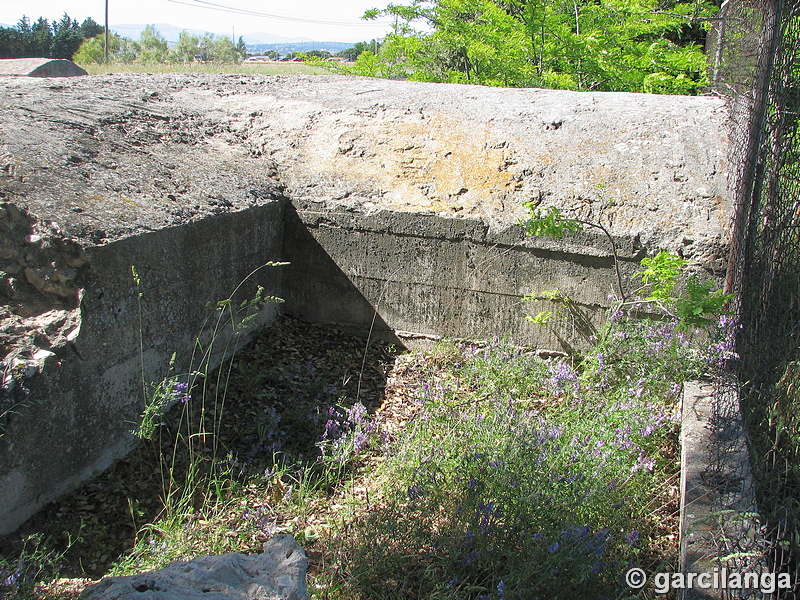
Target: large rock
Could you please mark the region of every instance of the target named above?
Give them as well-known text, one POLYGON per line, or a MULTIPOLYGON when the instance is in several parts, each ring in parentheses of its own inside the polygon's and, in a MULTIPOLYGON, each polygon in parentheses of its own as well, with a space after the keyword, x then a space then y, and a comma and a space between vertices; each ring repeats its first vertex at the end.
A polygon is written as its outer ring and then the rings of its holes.
POLYGON ((176 561, 165 569, 124 577, 108 577, 87 589, 84 600, 293 600, 308 600, 306 581, 307 559, 303 550, 290 535, 280 535, 265 543, 263 553, 258 555, 246 555, 238 553, 230 553, 218 556, 203 556, 190 561, 176 561))

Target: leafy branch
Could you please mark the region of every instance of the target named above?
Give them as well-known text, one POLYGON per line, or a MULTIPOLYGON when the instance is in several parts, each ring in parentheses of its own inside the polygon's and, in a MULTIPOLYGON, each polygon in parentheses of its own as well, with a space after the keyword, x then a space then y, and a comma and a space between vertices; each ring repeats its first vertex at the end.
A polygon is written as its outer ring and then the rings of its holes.
MULTIPOLYGON (((677 317, 680 328, 701 327, 712 323, 711 317, 723 313, 725 306, 736 294, 726 294, 720 289, 714 290, 713 282, 701 282, 695 274, 687 281, 684 295, 676 291, 678 276, 689 263, 686 259, 662 250, 652 257, 646 257, 641 260, 642 271, 633 274, 632 278, 641 280, 643 286, 635 290, 637 297, 634 301, 629 301, 631 294, 625 292, 621 274, 617 247, 608 229, 601 224, 563 215, 557 207, 550 206, 546 211, 540 211, 531 201, 525 204, 531 215, 523 224, 528 235, 545 236, 554 239, 561 239, 568 235, 578 233, 586 227, 601 230, 611 244, 617 286, 620 300, 614 311, 619 311, 629 305, 639 305, 644 302, 656 304, 664 313, 677 317), (638 298, 640 292, 646 292, 643 299, 638 298)), ((540 324, 547 324, 553 315, 550 311, 543 311, 528 320, 540 324)), ((545 298, 554 302, 564 297, 558 291, 545 294, 545 298)), ((524 300, 543 299, 533 296, 525 296, 524 300)))
POLYGON ((545 212, 538 210, 533 202, 527 202, 523 205, 528 209, 532 216, 523 223, 528 235, 549 237, 553 239, 561 239, 567 235, 577 233, 583 230, 583 226, 600 230, 610 242, 619 295, 623 302, 629 296, 625 293, 619 266, 618 250, 613 238, 607 228, 601 224, 573 217, 565 217, 557 207, 551 206, 545 212))

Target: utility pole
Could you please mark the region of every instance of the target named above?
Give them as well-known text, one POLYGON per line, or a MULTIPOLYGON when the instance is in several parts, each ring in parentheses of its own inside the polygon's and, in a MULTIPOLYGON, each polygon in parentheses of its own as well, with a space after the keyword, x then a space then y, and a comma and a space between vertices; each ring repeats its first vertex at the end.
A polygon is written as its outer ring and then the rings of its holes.
POLYGON ((104 54, 105 64, 108 65, 109 41, 109 31, 108 4, 108 0, 105 0, 105 19, 104 42, 104 54))

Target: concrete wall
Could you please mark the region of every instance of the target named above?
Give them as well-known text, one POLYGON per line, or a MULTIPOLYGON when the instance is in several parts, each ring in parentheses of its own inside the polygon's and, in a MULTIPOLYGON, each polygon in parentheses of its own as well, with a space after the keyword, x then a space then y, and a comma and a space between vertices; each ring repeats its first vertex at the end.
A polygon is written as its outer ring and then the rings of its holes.
MULTIPOLYGON (((28 395, 3 423, 4 436, 0 437, 0 499, 0 533, 14 529, 41 506, 126 454, 135 442, 129 432, 143 410, 142 380, 155 383, 165 377, 172 352, 177 353, 175 373, 187 372, 194 343, 207 319, 211 328, 217 315, 208 305, 225 298, 253 270, 268 261, 290 261, 290 266, 262 269, 242 289, 237 301, 253 296, 257 285, 287 300, 285 305, 268 305, 235 342, 236 347, 246 342, 249 334, 272 320, 281 309, 310 321, 327 323, 411 345, 416 334, 477 339, 506 334, 539 347, 567 351, 586 345, 587 331, 571 320, 558 321, 554 329, 531 325, 523 317, 538 308, 520 300, 523 294, 557 288, 574 299, 596 323, 614 283, 607 242, 587 235, 559 243, 525 238, 520 227, 494 233, 479 220, 385 211, 366 216, 309 205, 296 207, 287 200, 273 200, 259 206, 86 248, 72 281, 81 294, 76 309, 60 306, 30 317, 38 323, 45 312, 69 315, 37 360, 18 358, 18 364, 31 369, 28 395), (130 267, 135 266, 141 282, 137 288, 130 267)), ((641 249, 622 245, 623 269, 629 272, 641 249)), ((220 350, 233 351, 225 347, 228 328, 217 343, 220 350)))
MULTIPOLYGON (((566 352, 587 347, 592 326, 597 326, 608 304, 608 295, 617 289, 610 244, 605 238, 583 233, 557 243, 547 239, 526 237, 520 226, 509 226, 503 230, 492 230, 479 219, 450 218, 427 214, 385 211, 365 215, 296 202, 296 213, 287 212, 287 228, 284 238, 284 259, 291 263, 286 274, 293 285, 285 287, 286 311, 311 320, 398 335, 408 341, 438 337, 481 339, 508 335, 538 348, 566 352), (571 298, 585 319, 556 319, 546 328, 526 321, 525 316, 556 308, 551 301, 523 302, 522 296, 556 289, 571 298)), ((636 269, 645 249, 629 240, 618 239, 622 273, 628 275, 636 269)))
MULTIPOLYGON (((281 256, 283 203, 275 201, 251 209, 130 237, 86 250, 87 261, 78 277, 83 290, 77 323, 80 332, 64 345, 54 344, 42 360, 19 363, 32 369, 28 395, 3 424, 4 434, 0 439, 0 534, 14 530, 39 508, 73 486, 105 468, 131 450, 134 440, 130 432, 143 410, 142 380, 158 383, 166 374, 172 352, 176 353, 175 373, 187 373, 194 342, 200 335, 206 341, 219 313, 206 306, 227 298, 252 270, 281 256), (136 266, 142 285, 136 288, 130 266, 136 266), (141 327, 138 295, 141 291, 141 327), (144 352, 140 353, 140 333, 144 352), (202 325, 210 318, 203 334, 202 325)), ((278 314, 279 305, 269 304, 233 340, 231 327, 221 329, 216 348, 230 352, 278 314)), ((283 274, 279 267, 263 269, 241 288, 237 301, 252 297, 259 284, 271 295, 280 290, 283 274)), ((212 364, 221 357, 216 352, 212 364)))

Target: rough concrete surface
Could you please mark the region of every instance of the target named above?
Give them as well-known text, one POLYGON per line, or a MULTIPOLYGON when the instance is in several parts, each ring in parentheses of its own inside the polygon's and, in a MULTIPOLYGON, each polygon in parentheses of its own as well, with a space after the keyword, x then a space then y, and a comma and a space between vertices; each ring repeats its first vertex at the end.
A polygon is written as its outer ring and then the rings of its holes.
MULTIPOLYGON (((558 241, 526 238, 520 226, 526 200, 605 224, 615 238, 625 274, 632 272, 640 258, 661 248, 678 252, 710 276, 721 276, 726 262, 728 226, 726 106, 719 98, 505 89, 337 77, 205 75, 111 75, 68 79, 0 78, 0 292, 4 299, 5 381, 0 443, 0 532, 11 530, 38 507, 125 452, 132 440, 126 432, 142 407, 139 332, 143 332, 145 377, 158 379, 173 351, 183 358, 202 321, 206 304, 224 298, 248 272, 267 261, 288 260, 292 265, 258 275, 268 292, 286 298, 285 311, 301 317, 390 335, 476 337, 509 333, 540 347, 567 350, 583 344, 614 290, 613 261, 607 239, 589 232, 558 241), (525 322, 524 316, 552 306, 520 302, 522 295, 559 288, 582 312, 547 329, 525 322), (136 265, 144 287, 137 292, 129 270, 136 265), (140 327, 137 294, 141 291, 146 317, 140 327)), ((270 321, 275 311, 265 311, 259 323, 270 321)))
POLYGON ((39 58, 24 58, 20 59, 0 59, 0 76, 57 77, 70 77, 88 75, 86 71, 69 60, 61 59, 39 58))
POLYGON ((175 561, 168 568, 125 577, 109 577, 88 588, 84 595, 87 600, 308 600, 306 573, 308 562, 303 550, 290 535, 283 534, 276 536, 264 544, 263 552, 257 556, 232 553, 216 556, 202 556, 190 561, 175 561))
POLYGON ((524 217, 522 201, 533 200, 545 207, 554 204, 606 223, 614 235, 637 237, 641 243, 683 250, 689 258, 711 260, 717 253, 730 217, 726 202, 727 146, 725 105, 722 99, 619 93, 587 93, 531 89, 504 89, 334 77, 156 76, 118 75, 59 81, 6 80, 3 91, 5 123, 16 123, 16 132, 4 127, 4 142, 14 193, 25 193, 29 205, 68 228, 71 235, 113 239, 123 233, 185 221, 225 207, 213 193, 235 192, 226 200, 236 206, 257 200, 258 193, 241 184, 242 175, 254 171, 277 174, 289 197, 366 213, 387 209, 479 218, 500 230, 524 217), (218 165, 217 178, 197 171, 211 159, 218 165))
POLYGON ((757 598, 767 597, 760 590, 736 584, 733 574, 760 574, 769 572, 764 550, 767 546, 760 523, 748 450, 739 401, 738 385, 734 376, 723 376, 717 381, 691 381, 684 384, 681 437, 681 525, 680 560, 682 573, 688 578, 692 574, 707 574, 709 587, 696 586, 681 590, 681 598, 687 600, 757 598))

